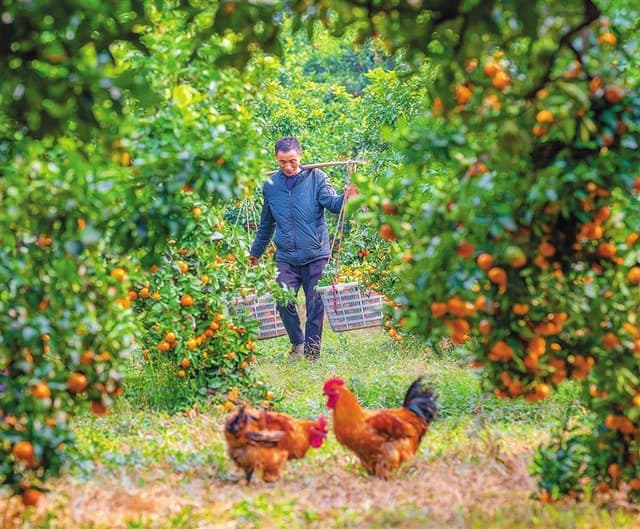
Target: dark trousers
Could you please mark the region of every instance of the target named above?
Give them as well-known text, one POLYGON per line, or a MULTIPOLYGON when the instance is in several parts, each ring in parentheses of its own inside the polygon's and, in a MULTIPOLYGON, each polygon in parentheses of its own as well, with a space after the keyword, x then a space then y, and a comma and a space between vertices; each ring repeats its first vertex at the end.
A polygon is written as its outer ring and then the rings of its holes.
POLYGON ((292 345, 305 344, 305 353, 309 356, 317 356, 320 350, 324 313, 324 307, 320 294, 316 292, 315 287, 322 275, 327 259, 320 259, 304 265, 297 266, 282 262, 277 262, 278 275, 277 279, 278 283, 291 289, 297 294, 302 286, 305 295, 306 309, 306 319, 305 332, 302 331, 301 322, 295 303, 291 303, 284 306, 278 304, 278 309, 292 345))

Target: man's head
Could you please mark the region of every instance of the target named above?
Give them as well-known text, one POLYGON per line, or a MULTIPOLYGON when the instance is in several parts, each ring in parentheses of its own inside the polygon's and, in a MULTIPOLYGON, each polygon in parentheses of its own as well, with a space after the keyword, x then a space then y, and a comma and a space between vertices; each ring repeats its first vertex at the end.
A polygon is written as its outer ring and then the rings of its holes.
POLYGON ((279 167, 286 176, 294 176, 300 171, 300 160, 302 156, 302 150, 300 144, 296 138, 292 137, 283 137, 275 143, 275 156, 279 167))

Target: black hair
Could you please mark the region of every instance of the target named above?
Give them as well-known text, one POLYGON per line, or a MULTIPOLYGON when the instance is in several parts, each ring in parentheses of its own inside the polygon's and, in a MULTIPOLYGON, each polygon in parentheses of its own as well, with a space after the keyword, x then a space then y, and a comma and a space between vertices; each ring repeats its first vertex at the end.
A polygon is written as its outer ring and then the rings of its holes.
POLYGON ((275 153, 282 152, 297 151, 295 152, 301 153, 302 151, 301 146, 297 138, 293 137, 283 137, 277 141, 275 145, 275 153))

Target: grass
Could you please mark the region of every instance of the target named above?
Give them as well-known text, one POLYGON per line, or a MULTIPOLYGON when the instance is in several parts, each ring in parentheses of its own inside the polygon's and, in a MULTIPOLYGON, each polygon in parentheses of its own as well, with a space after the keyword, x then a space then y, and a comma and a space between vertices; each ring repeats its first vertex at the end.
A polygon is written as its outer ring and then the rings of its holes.
MULTIPOLYGON (((221 430, 224 419, 213 405, 174 414, 162 410, 181 394, 161 385, 162 372, 155 373, 152 380, 133 363, 127 382, 131 390, 106 417, 81 416, 75 421, 76 445, 68 450, 69 461, 63 476, 52 483, 52 490, 38 510, 6 517, 6 527, 163 529, 193 527, 292 528, 396 528, 431 527, 559 528, 634 527, 634 514, 631 509, 613 508, 614 503, 544 504, 530 500, 536 485, 527 472, 531 456, 538 443, 548 437, 550 429, 567 414, 578 414, 579 387, 568 385, 549 400, 533 404, 498 399, 483 393, 476 375, 465 367, 458 350, 440 350, 413 343, 405 350, 399 349, 377 329, 340 334, 328 331, 320 361, 289 361, 287 341, 280 338, 259 343, 258 375, 275 391, 278 410, 302 417, 327 413, 321 390, 324 379, 340 374, 367 407, 399 406, 410 382, 424 373, 436 390, 441 412, 426 436, 417 457, 402 468, 397 477, 386 482, 364 476, 355 458, 330 435, 323 447, 302 460, 289 463, 284 477, 276 486, 257 483, 248 487, 237 482, 237 472, 227 456, 221 430)), ((0 500, 0 511, 12 512, 16 505, 0 500)))

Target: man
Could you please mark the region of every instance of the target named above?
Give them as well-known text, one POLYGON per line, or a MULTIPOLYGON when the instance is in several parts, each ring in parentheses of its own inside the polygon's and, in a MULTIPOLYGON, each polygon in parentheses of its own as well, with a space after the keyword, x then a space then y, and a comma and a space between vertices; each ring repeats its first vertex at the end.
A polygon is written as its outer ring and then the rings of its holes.
POLYGON ((292 345, 291 356, 297 358, 306 357, 310 359, 317 359, 320 353, 324 312, 321 296, 315 291, 315 287, 322 274, 330 256, 330 245, 328 229, 324 214, 325 209, 338 214, 345 200, 357 194, 357 188, 350 183, 341 195, 337 195, 327 180, 325 173, 318 169, 305 169, 300 163, 303 153, 298 140, 293 137, 283 137, 275 143, 275 155, 279 169, 263 186, 263 196, 264 200, 259 227, 248 257, 255 266, 275 234, 274 240, 276 247, 275 257, 278 273, 277 282, 292 289, 297 294, 301 286, 305 294, 306 310, 306 326, 303 334, 300 318, 295 303, 277 306, 292 345))

